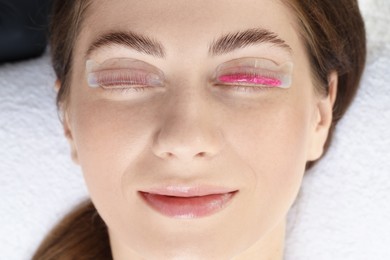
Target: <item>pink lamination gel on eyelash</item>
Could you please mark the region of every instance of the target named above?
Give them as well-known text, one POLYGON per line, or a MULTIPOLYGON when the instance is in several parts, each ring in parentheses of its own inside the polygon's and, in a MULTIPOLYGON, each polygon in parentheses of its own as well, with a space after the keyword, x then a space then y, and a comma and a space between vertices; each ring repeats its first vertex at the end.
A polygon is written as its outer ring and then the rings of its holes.
POLYGON ((255 76, 244 74, 234 74, 230 75, 224 75, 219 77, 218 79, 220 82, 227 83, 244 83, 255 84, 264 85, 272 87, 279 87, 282 85, 282 81, 278 79, 271 78, 260 76, 255 76))
POLYGON ((215 79, 217 84, 253 86, 259 86, 273 88, 290 88, 292 81, 292 72, 293 66, 292 62, 288 62, 281 64, 277 64, 276 62, 263 58, 247 57, 233 60, 223 63, 216 68, 215 79))

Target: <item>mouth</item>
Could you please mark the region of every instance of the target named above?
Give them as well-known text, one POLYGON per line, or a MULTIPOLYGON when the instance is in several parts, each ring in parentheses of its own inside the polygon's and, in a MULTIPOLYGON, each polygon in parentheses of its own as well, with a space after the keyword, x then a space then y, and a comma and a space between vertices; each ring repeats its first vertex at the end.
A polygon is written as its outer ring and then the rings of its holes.
POLYGON ((164 191, 162 189, 145 192, 140 190, 139 193, 146 204, 156 211, 163 215, 171 218, 186 219, 194 219, 209 216, 217 213, 226 208, 239 190, 222 192, 214 192, 210 191, 204 192, 200 192, 198 188, 196 191, 185 188, 169 188, 164 191))

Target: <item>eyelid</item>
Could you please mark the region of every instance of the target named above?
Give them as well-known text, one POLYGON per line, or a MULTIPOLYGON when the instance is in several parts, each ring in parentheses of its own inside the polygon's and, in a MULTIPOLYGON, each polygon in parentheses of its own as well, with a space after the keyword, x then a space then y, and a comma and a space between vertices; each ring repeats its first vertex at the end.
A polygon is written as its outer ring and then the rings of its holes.
POLYGON ((164 82, 164 76, 163 72, 154 66, 140 60, 128 58, 113 58, 100 63, 90 59, 86 61, 86 67, 88 78, 87 76, 88 85, 93 88, 101 86, 100 78, 107 78, 107 76, 113 77, 117 77, 122 74, 135 78, 139 78, 143 85, 161 86, 164 82))
POLYGON ((219 65, 217 68, 213 78, 217 84, 231 84, 235 85, 240 84, 261 85, 271 87, 288 88, 291 86, 292 80, 293 62, 287 62, 280 64, 268 59, 251 57, 247 57, 245 58, 241 58, 228 61, 219 65))

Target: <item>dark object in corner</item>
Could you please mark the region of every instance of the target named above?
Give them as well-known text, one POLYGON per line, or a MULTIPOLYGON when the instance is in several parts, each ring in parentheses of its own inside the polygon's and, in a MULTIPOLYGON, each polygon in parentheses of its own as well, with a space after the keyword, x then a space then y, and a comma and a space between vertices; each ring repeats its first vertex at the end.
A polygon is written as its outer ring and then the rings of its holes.
POLYGON ((39 56, 45 52, 47 35, 48 15, 50 7, 50 0, 0 0, 0 63, 31 58, 39 56))

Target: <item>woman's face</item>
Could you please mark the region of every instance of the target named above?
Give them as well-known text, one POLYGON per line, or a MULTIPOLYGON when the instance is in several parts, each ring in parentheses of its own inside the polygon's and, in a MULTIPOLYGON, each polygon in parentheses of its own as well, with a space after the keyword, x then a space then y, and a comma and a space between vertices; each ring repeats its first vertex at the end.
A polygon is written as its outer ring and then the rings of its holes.
POLYGON ((71 145, 74 160, 81 165, 92 200, 108 227, 114 254, 151 259, 227 259, 277 248, 282 242, 286 214, 298 192, 306 162, 320 157, 330 121, 332 98, 316 96, 311 78, 309 62, 299 35, 293 13, 279 1, 264 0, 166 1, 160 0, 146 1, 124 0, 109 1, 95 0, 89 8, 75 47, 70 97, 66 109, 65 129, 71 145), (134 76, 143 78, 153 76, 157 84, 130 85, 128 78, 134 76), (246 78, 237 71, 241 70, 253 69, 262 73, 260 79, 246 78), (137 41, 134 36, 141 35, 152 41, 137 41), (241 65, 234 60, 248 58, 247 65, 241 65), (292 82, 285 88, 280 87, 280 82, 292 82), (94 65, 86 67, 86 60, 93 60, 94 65), (152 52, 150 42, 160 47, 152 52), (263 83, 271 78, 279 83, 263 83), (217 75, 227 77, 215 79, 217 68, 220 64, 217 75), (121 58, 119 66, 113 59, 121 58), (143 62, 130 62, 135 59, 143 62))

